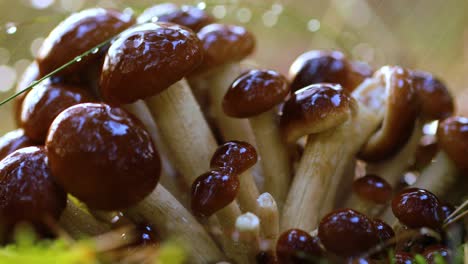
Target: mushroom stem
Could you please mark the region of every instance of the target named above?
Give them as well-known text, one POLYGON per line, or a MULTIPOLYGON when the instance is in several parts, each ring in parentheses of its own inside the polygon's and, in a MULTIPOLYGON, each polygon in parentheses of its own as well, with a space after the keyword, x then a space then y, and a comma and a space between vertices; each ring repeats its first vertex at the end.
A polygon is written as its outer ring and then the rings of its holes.
POLYGON ((414 161, 415 154, 423 134, 422 127, 422 121, 418 120, 414 128, 411 136, 408 141, 398 154, 387 160, 381 162, 373 163, 368 163, 365 171, 369 174, 373 174, 378 175, 384 179, 394 187, 396 186, 405 171, 414 161))
POLYGON ((259 235, 260 231, 260 221, 258 217, 254 214, 250 213, 247 213, 240 216, 236 219, 236 230, 239 236, 239 240, 243 242, 246 246, 247 254, 249 259, 249 263, 256 263, 256 256, 259 252, 259 247, 260 239, 259 235))
POLYGON ((197 221, 162 185, 158 185, 155 190, 142 201, 127 211, 127 216, 135 221, 143 221, 154 225, 158 230, 162 237, 172 237, 180 240, 190 252, 191 260, 195 263, 209 263, 219 261, 225 258, 215 243, 201 225, 197 221))
POLYGON ((256 184, 253 176, 250 169, 240 174, 239 179, 240 183, 238 197, 237 195, 237 200, 242 211, 250 212, 255 213, 257 212, 257 207, 256 200, 259 195, 259 191, 256 184))
POLYGON ((197 176, 208 170, 208 162, 217 146, 215 139, 185 79, 182 79, 158 95, 146 99, 146 102, 158 126, 162 141, 167 144, 169 153, 169 158, 172 158, 172 164, 177 164, 177 167, 185 179, 186 183, 190 186, 197 176))
POLYGON ((297 228, 305 230, 312 230, 317 226, 319 219, 333 208, 337 189, 341 181, 348 181, 351 185, 353 178, 344 179, 345 171, 348 162, 353 159, 361 147, 371 135, 379 127, 379 118, 364 105, 359 104, 356 115, 345 123, 336 128, 317 134, 308 137, 306 146, 287 198, 282 217, 282 230, 286 230, 292 228, 297 228), (353 139, 351 142, 347 139, 353 139))
POLYGON ((81 238, 99 235, 107 232, 110 230, 110 226, 104 223, 99 221, 90 214, 77 206, 74 202, 69 199, 68 198, 66 207, 61 216, 59 222, 60 226, 64 228, 64 230, 74 238, 81 238))
POLYGON ((253 117, 249 118, 250 123, 254 132, 258 149, 264 177, 265 191, 270 193, 275 199, 280 209, 282 208, 288 192, 291 176, 291 166, 287 148, 285 143, 282 141, 279 130, 275 112, 276 109, 274 109, 253 117))
POLYGON ((272 247, 275 245, 277 237, 279 236, 279 214, 277 206, 275 201, 273 197, 268 193, 263 193, 258 197, 257 202, 258 209, 257 210, 257 214, 260 220, 262 237, 270 242, 272 247))

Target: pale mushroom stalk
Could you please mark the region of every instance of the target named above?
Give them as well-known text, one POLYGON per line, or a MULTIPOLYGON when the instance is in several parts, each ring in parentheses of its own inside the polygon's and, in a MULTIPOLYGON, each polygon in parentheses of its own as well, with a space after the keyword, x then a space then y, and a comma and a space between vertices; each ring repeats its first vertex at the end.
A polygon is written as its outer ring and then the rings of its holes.
POLYGON ((249 259, 249 263, 256 263, 256 257, 259 252, 260 235, 260 221, 258 217, 254 214, 250 213, 247 213, 240 216, 236 219, 236 223, 235 225, 237 233, 239 237, 239 241, 240 241, 246 245, 247 254, 249 259))
POLYGON ((257 202, 258 209, 257 210, 257 214, 261 224, 260 229, 262 238, 269 242, 269 246, 268 244, 266 248, 273 249, 277 239, 279 235, 279 214, 277 206, 275 201, 273 197, 268 193, 263 193, 258 197, 257 202))
POLYGON ((251 169, 250 169, 239 175, 240 181, 240 190, 238 195, 237 200, 242 211, 250 212, 255 213, 257 212, 257 206, 255 202, 256 199, 259 195, 259 191, 254 179, 254 177, 251 172, 251 169))
POLYGON ((76 239, 89 237, 99 235, 109 231, 111 227, 107 224, 98 220, 93 216, 89 213, 80 208, 72 201, 68 198, 67 203, 65 210, 62 213, 59 222, 60 226, 69 234, 76 239))

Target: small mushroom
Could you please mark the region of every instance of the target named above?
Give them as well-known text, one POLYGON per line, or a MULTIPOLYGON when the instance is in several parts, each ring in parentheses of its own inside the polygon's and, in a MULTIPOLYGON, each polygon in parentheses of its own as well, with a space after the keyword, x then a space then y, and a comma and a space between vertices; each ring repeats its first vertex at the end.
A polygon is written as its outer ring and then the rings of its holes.
POLYGON ((10 239, 15 225, 24 222, 31 224, 40 234, 51 235, 49 225, 50 221, 57 221, 65 207, 66 203, 66 192, 55 182, 47 165, 47 158, 44 149, 40 147, 27 147, 15 151, 0 161, 0 223, 2 234, 2 239, 10 239))
POLYGON ((282 233, 278 239, 276 246, 276 253, 279 263, 297 264, 302 263, 319 263, 321 258, 324 256, 324 253, 320 246, 320 243, 318 237, 314 237, 302 230, 298 229, 291 229, 282 233))
POLYGON ((235 174, 237 174, 240 182, 239 192, 237 198, 240 207, 243 211, 257 213, 257 209, 256 200, 259 195, 259 192, 250 169, 257 163, 257 154, 254 147, 246 142, 236 141, 229 141, 218 147, 212 157, 210 164, 211 168, 229 167, 233 169, 235 174))
POLYGON ((401 223, 411 228, 415 228, 428 227, 437 230, 441 228, 444 218, 443 213, 439 199, 432 193, 426 190, 417 188, 410 188, 404 190, 394 197, 392 201, 392 211, 401 223))
POLYGON ((373 72, 369 65, 359 62, 349 62, 343 53, 339 51, 313 50, 300 55, 292 64, 289 71, 289 76, 292 81, 291 88, 293 92, 312 84, 323 83, 331 83, 340 84, 346 90, 351 92, 366 78, 371 77, 373 72))
POLYGON ((263 239, 272 243, 273 244, 275 243, 279 235, 279 213, 276 202, 272 196, 268 193, 263 193, 258 197, 257 202, 257 208, 258 206, 257 213, 259 218, 261 222, 261 231, 263 239))
POLYGON ((425 259, 427 262, 427 264, 436 264, 441 262, 437 260, 439 258, 445 261, 445 263, 451 263, 454 257, 454 256, 451 249, 445 246, 439 245, 434 245, 427 248, 426 248, 422 255, 425 259))
POLYGON ((362 253, 375 246, 379 239, 373 221, 366 216, 356 211, 349 209, 338 209, 325 216, 320 222, 318 230, 318 236, 321 242, 327 250, 339 256, 346 257, 350 257, 357 256, 362 253))
POLYGON ((246 247, 247 251, 246 253, 251 263, 256 263, 256 257, 260 251, 259 252, 260 242, 260 219, 254 214, 249 212, 239 216, 236 220, 235 229, 236 227, 236 232, 239 237, 238 239, 243 242, 246 247))
POLYGON ((108 50, 104 63, 100 81, 100 89, 104 100, 112 104, 128 104, 140 99, 145 100, 158 126, 162 141, 167 144, 170 157, 186 180, 187 184, 191 184, 196 176, 207 170, 206 160, 209 160, 217 145, 213 135, 187 83, 183 78, 192 71, 201 63, 203 56, 200 42, 192 31, 184 27, 170 23, 157 22, 141 24, 125 31, 112 43, 108 50))
POLYGON ((217 261, 223 258, 218 248, 203 228, 185 208, 162 186, 155 188, 159 178, 160 170, 159 156, 148 133, 137 119, 119 107, 112 107, 105 104, 85 103, 72 106, 60 113, 52 123, 46 142, 46 150, 49 163, 53 176, 66 190, 85 203, 91 208, 109 210, 125 209, 129 217, 138 222, 146 222, 154 225, 160 231, 162 236, 167 237, 171 235, 178 236, 187 242, 187 248, 196 263, 203 263, 217 261))
POLYGON ((196 32, 205 26, 216 21, 212 16, 205 11, 196 7, 192 6, 184 5, 179 8, 176 4, 170 3, 163 3, 155 5, 144 10, 137 18, 137 23, 156 22, 170 22, 184 26, 196 32))
POLYGON ((17 150, 22 148, 36 145, 36 143, 31 139, 27 136, 25 134, 23 129, 18 129, 11 131, 0 137, 0 160, 4 158, 11 153, 17 150))
POLYGON ((251 126, 253 130, 261 159, 262 168, 265 181, 265 190, 271 194, 279 204, 280 209, 286 197, 291 176, 291 166, 287 146, 281 137, 277 119, 276 107, 284 101, 289 92, 289 84, 285 77, 273 70, 251 70, 238 77, 231 85, 225 95, 223 101, 223 110, 228 116, 238 118, 248 118, 251 126))
MULTIPOLYGON (((49 35, 44 41, 38 52, 37 61, 41 77, 53 71, 83 53, 114 36, 129 27, 134 23, 134 19, 130 15, 109 9, 97 8, 91 8, 73 14, 60 23, 49 35)), ((104 53, 100 49, 97 53, 89 55, 73 65, 63 70, 59 75, 65 75, 83 70, 100 59, 104 53)))
POLYGON ((354 209, 363 213, 369 216, 376 216, 381 212, 385 205, 387 205, 391 199, 392 193, 392 186, 386 181, 382 178, 376 175, 368 174, 363 177, 359 178, 354 181, 352 186, 353 192, 345 207, 354 209))
POLYGON ((26 135, 37 143, 44 144, 47 133, 52 122, 58 114, 70 106, 81 103, 93 101, 91 95, 80 87, 61 84, 52 84, 54 83, 44 81, 33 88, 26 97, 23 102, 21 116, 21 126, 24 130, 26 135))
MULTIPOLYGON (((19 80, 16 87, 15 92, 19 92, 25 89, 29 86, 35 81, 39 80, 39 70, 36 61, 33 61, 25 70, 19 80)), ((15 96, 13 109, 15 122, 18 127, 21 125, 21 118, 22 104, 28 92, 24 92, 16 97, 15 96)))

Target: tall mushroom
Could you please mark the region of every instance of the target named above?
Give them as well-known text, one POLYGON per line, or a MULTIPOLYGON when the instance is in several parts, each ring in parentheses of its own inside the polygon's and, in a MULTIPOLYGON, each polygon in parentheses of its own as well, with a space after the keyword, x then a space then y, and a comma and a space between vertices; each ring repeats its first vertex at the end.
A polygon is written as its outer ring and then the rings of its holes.
POLYGON ((194 261, 198 263, 222 260, 222 254, 203 228, 183 206, 168 192, 161 186, 156 187, 160 172, 160 162, 158 154, 149 135, 138 120, 121 108, 104 104, 86 103, 76 105, 66 109, 57 116, 50 128, 46 142, 46 151, 53 177, 67 191, 85 203, 91 208, 109 210, 125 209, 131 218, 139 221, 143 220, 156 226, 164 237, 173 236, 182 240, 186 245, 194 261))
POLYGON ((291 176, 291 166, 287 147, 281 137, 277 120, 277 106, 284 101, 289 92, 289 84, 285 77, 273 70, 251 70, 238 77, 231 85, 225 95, 223 101, 223 110, 229 116, 237 118, 248 118, 254 133, 261 160, 262 168, 265 181, 265 191, 269 192, 274 197, 280 208, 281 208, 286 197, 291 176))
POLYGON ((208 168, 206 161, 210 159, 217 146, 216 142, 184 77, 191 72, 201 63, 203 56, 200 42, 192 31, 184 27, 170 23, 159 22, 142 24, 123 32, 112 44, 109 48, 105 59, 100 80, 100 89, 104 100, 112 104, 128 104, 140 99, 145 100, 158 126, 162 141, 168 145, 169 157, 173 158, 172 162, 185 178, 187 184, 191 184, 196 177, 208 168))

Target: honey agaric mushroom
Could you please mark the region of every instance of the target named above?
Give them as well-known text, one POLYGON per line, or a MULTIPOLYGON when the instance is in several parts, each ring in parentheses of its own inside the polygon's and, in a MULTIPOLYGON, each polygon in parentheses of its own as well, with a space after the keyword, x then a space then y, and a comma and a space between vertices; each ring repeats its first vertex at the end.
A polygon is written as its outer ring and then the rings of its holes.
POLYGON ((257 202, 257 214, 260 220, 261 224, 260 229, 261 227, 261 233, 263 238, 274 245, 279 234, 279 214, 277 206, 275 201, 273 197, 268 193, 263 193, 258 197, 257 202))
POLYGON ((44 81, 33 88, 26 97, 23 102, 21 116, 21 126, 24 130, 26 135, 37 143, 44 143, 50 126, 55 117, 61 112, 72 105, 92 101, 91 95, 81 88, 83 87, 60 84, 54 84, 50 82, 44 81))
POLYGON ((72 106, 59 114, 51 125, 46 142, 46 149, 50 167, 54 178, 69 192, 85 203, 91 208, 108 210, 125 209, 129 217, 139 221, 143 220, 156 226, 163 236, 178 236, 186 242, 194 262, 203 263, 222 259, 222 254, 203 228, 185 208, 168 192, 161 186, 156 187, 160 172, 160 165, 159 156, 148 133, 144 129, 142 124, 134 117, 121 108, 109 106, 105 104, 87 103, 72 106))
POLYGON ((224 140, 239 140, 249 142, 254 145, 254 137, 247 120, 240 120, 230 117, 224 113, 222 105, 224 95, 230 85, 242 72, 242 68, 239 62, 252 53, 255 47, 255 37, 245 28, 240 26, 217 24, 211 24, 204 27, 198 32, 197 36, 201 40, 204 53, 204 59, 202 64, 194 73, 189 76, 189 82, 193 85, 195 90, 201 90, 207 87, 213 114, 216 123, 222 135, 224 140))
POLYGON ((291 176, 291 166, 287 147, 281 136, 277 121, 277 106, 284 101, 289 92, 289 84, 285 77, 273 70, 251 70, 238 77, 231 85, 224 96, 223 103, 223 110, 228 116, 238 118, 248 118, 251 126, 255 135, 255 139, 261 159, 263 174, 265 181, 265 191, 269 192, 275 199, 281 209, 287 194, 291 176))
MULTIPOLYGON (((25 70, 17 83, 15 91, 19 92, 25 89, 29 86, 35 81, 39 80, 39 70, 36 61, 33 61, 25 70)), ((15 96, 13 109, 14 113, 14 119, 17 126, 19 127, 21 123, 21 118, 22 104, 28 92, 24 92, 16 97, 15 96)))
POLYGON ((238 177, 234 170, 229 167, 221 167, 209 171, 196 178, 192 185, 191 196, 191 208, 193 213, 200 217, 209 217, 213 215, 218 219, 222 230, 227 239, 222 240, 224 251, 228 257, 233 259, 239 263, 248 263, 248 256, 244 254, 248 246, 239 241, 233 241, 232 236, 235 229, 235 223, 237 218, 241 215, 241 211, 235 200, 238 194, 240 185, 238 177))
POLYGON ((49 222, 58 220, 66 204, 66 192, 55 182, 47 165, 47 159, 44 149, 39 147, 27 147, 15 151, 0 161, 0 220, 1 240, 10 239, 15 225, 21 222, 25 222, 30 224, 41 234, 50 235, 49 222))
POLYGON ((206 161, 210 159, 217 145, 213 135, 184 77, 191 72, 201 63, 203 56, 200 42, 192 31, 184 27, 170 23, 157 22, 138 25, 122 33, 112 44, 108 50, 104 63, 100 81, 100 89, 104 100, 113 104, 128 104, 140 99, 145 100, 158 126, 162 141, 167 144, 170 158, 177 168, 185 178, 187 184, 191 184, 196 177, 207 170, 206 161))
POLYGON ((259 192, 250 169, 252 167, 256 164, 258 158, 255 148, 247 142, 235 141, 229 141, 218 147, 212 157, 210 164, 210 168, 228 167, 232 168, 239 178, 240 184, 240 189, 237 198, 241 210, 248 212, 256 213, 257 209, 256 200, 259 195, 259 192))
POLYGON ((246 246, 246 250, 247 250, 246 254, 251 264, 252 263, 256 263, 256 257, 259 252, 260 242, 260 220, 255 214, 248 212, 237 217, 235 225, 236 231, 239 237, 238 239, 243 242, 246 246))
POLYGON ((216 21, 210 14, 203 10, 193 6, 184 5, 179 8, 176 4, 170 3, 163 3, 155 5, 144 10, 137 18, 137 23, 156 22, 170 22, 184 26, 196 32, 205 26, 216 21))
POLYGON ((278 239, 276 246, 276 254, 278 259, 280 263, 296 264, 303 263, 311 263, 320 262, 320 260, 324 255, 324 253, 320 246, 319 240, 317 236, 312 236, 306 232, 302 230, 298 229, 291 229, 282 233, 278 239))
POLYGON ((289 76, 292 81, 291 86, 292 91, 296 91, 312 84, 323 83, 331 83, 340 84, 347 92, 352 92, 357 86, 361 84, 364 79, 372 76, 373 72, 369 65, 359 62, 349 62, 343 53, 339 51, 313 50, 302 54, 294 61, 289 70, 289 76))
MULTIPOLYGON (((38 52, 37 61, 41 77, 48 74, 81 54, 116 35, 130 26, 135 22, 131 15, 119 12, 115 10, 99 8, 92 8, 73 14, 60 23, 49 35, 44 41, 38 52)), ((90 65, 97 62, 103 55, 102 49, 95 53, 85 57, 80 61, 63 70, 59 75, 65 75, 86 69, 90 65)))
POLYGON ((17 150, 22 148, 36 145, 36 143, 27 136, 25 134, 23 129, 17 129, 12 131, 11 131, 0 137, 0 160, 4 158, 8 155, 17 150))
POLYGON ((350 198, 345 206, 347 208, 351 208, 363 213, 368 216, 374 216, 378 215, 391 200, 392 192, 392 186, 382 178, 376 175, 368 174, 363 177, 359 178, 354 181, 352 186, 353 192, 350 198))

